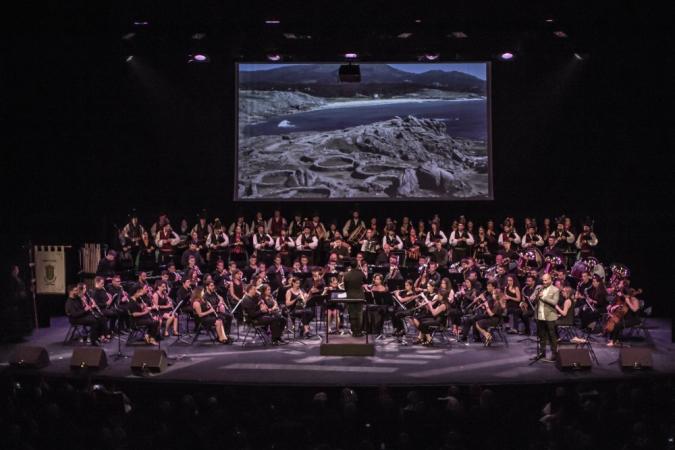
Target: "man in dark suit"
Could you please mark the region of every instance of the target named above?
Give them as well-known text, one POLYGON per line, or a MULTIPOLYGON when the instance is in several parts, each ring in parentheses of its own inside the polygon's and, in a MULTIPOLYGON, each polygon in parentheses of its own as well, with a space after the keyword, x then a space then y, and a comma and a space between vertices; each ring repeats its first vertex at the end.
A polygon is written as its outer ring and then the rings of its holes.
MULTIPOLYGON (((344 275, 343 281, 347 296, 350 299, 364 299, 363 285, 366 281, 363 272, 360 270, 354 270, 350 261, 345 265, 348 270, 344 275)), ((349 319, 353 336, 359 337, 363 335, 362 327, 363 303, 349 303, 348 305, 349 319)))

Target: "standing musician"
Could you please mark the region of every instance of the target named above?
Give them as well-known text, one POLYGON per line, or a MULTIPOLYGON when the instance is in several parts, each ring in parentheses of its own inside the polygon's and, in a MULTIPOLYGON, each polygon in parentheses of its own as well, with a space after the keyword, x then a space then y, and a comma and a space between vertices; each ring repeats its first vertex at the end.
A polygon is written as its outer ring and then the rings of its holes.
POLYGON ((508 333, 517 334, 519 330, 519 321, 521 321, 526 325, 526 329, 529 328, 529 324, 524 323, 530 319, 523 316, 523 311, 521 308, 522 299, 521 292, 516 276, 512 274, 508 274, 505 278, 505 283, 502 289, 503 298, 505 302, 506 310, 511 319, 512 325, 508 333))
POLYGON ((139 249, 142 236, 145 231, 144 227, 139 223, 139 219, 137 213, 132 213, 130 217, 130 221, 123 227, 122 232, 123 237, 131 244, 133 254, 135 255, 139 249))
POLYGON ((223 259, 227 256, 230 240, 222 225, 219 221, 214 224, 213 229, 206 239, 206 247, 208 250, 208 259, 211 261, 219 259, 223 259))
POLYGON ((295 243, 297 251, 302 252, 307 252, 309 255, 313 255, 318 246, 318 240, 316 236, 312 234, 309 226, 304 226, 303 231, 297 238, 295 243))
POLYGON ((406 260, 413 262, 418 260, 421 255, 420 247, 421 243, 420 239, 418 237, 417 231, 414 227, 410 227, 409 232, 404 242, 404 246, 406 251, 406 260))
POLYGON ((532 221, 527 226, 526 230, 526 234, 522 238, 521 243, 522 249, 533 247, 543 247, 545 244, 544 239, 540 235, 536 233, 536 227, 532 221))
POLYGON ((452 231, 450 235, 449 241, 452 248, 452 262, 456 262, 469 255, 470 250, 474 243, 474 237, 472 234, 465 230, 465 226, 464 222, 458 222, 457 226, 457 230, 452 231))
POLYGON ((274 312, 268 307, 264 299, 259 296, 255 286, 249 285, 246 290, 242 303, 242 308, 246 317, 250 320, 253 325, 268 327, 271 334, 273 345, 279 345, 284 343, 281 336, 285 326, 286 320, 281 315, 274 312))
POLYGON ((306 225, 310 227, 311 232, 316 236, 319 241, 322 241, 326 236, 326 229, 324 225, 320 220, 320 216, 315 213, 310 221, 306 221, 306 225))
POLYGON ((307 306, 307 295, 300 287, 300 280, 293 276, 290 281, 290 288, 286 291, 285 305, 288 309, 290 314, 293 319, 300 319, 302 326, 299 333, 300 337, 310 338, 311 337, 309 324, 314 317, 314 313, 313 309, 307 306))
POLYGON ((144 336, 146 343, 152 345, 158 345, 157 339, 159 339, 159 318, 153 315, 150 309, 144 300, 144 297, 148 294, 147 285, 138 284, 135 288, 130 300, 129 311, 133 319, 135 326, 142 327, 146 327, 146 332, 144 336))
POLYGON ((245 221, 245 215, 239 214, 234 222, 229 226, 228 231, 228 235, 231 236, 235 235, 238 227, 242 238, 250 234, 249 225, 245 221))
POLYGON ((104 317, 95 315, 90 304, 89 304, 81 297, 81 293, 79 285, 70 285, 68 291, 68 297, 65 304, 65 312, 71 324, 76 325, 83 325, 89 328, 89 339, 92 346, 100 345, 99 339, 105 332, 106 323, 104 317))
POLYGON ((478 306, 483 309, 483 316, 475 322, 475 326, 478 331, 483 337, 485 346, 490 346, 493 341, 493 337, 489 330, 492 327, 498 326, 502 321, 503 317, 502 317, 506 307, 504 293, 499 289, 495 289, 491 297, 490 297, 478 306))
POLYGON ((404 288, 401 290, 394 291, 393 295, 403 307, 398 309, 394 314, 392 318, 392 323, 394 330, 394 336, 405 336, 405 325, 404 321, 412 316, 415 311, 415 300, 418 296, 414 289, 413 282, 411 279, 407 279, 404 284, 404 288))
MULTIPOLYGON (((265 226, 262 224, 258 224, 256 233, 254 234, 252 239, 253 247, 257 251, 255 252, 261 251, 270 250, 274 248, 275 241, 270 235, 265 232, 265 226)), ((258 253, 258 258, 262 257, 258 253)))
POLYGON ((176 246, 180 243, 180 237, 172 229, 170 224, 167 221, 156 235, 155 242, 159 251, 160 263, 163 264, 170 262, 174 255, 176 246))
POLYGON ((373 302, 367 305, 366 309, 368 316, 368 325, 373 334, 377 335, 378 337, 382 336, 385 314, 388 306, 375 303, 375 294, 382 294, 388 292, 388 288, 384 283, 384 276, 378 273, 373 276, 373 284, 364 286, 364 292, 369 294, 373 302))
POLYGON ((216 310, 210 302, 205 297, 203 288, 198 287, 193 290, 191 296, 192 308, 196 322, 203 329, 208 330, 213 327, 216 333, 218 342, 222 344, 228 344, 230 341, 225 332, 223 323, 216 310))
POLYGON ((555 238, 555 244, 557 248, 564 252, 570 249, 571 245, 575 244, 575 238, 574 234, 570 231, 565 229, 563 220, 559 219, 557 222, 556 228, 551 235, 555 238))
POLYGON ((300 213, 296 213, 293 219, 290 223, 288 227, 288 234, 295 239, 302 233, 304 226, 304 221, 300 213))
POLYGON ((279 253, 274 256, 273 264, 267 269, 267 276, 271 289, 275 290, 281 287, 286 284, 287 274, 287 270, 282 263, 282 257, 279 253))
POLYGON ((504 247, 504 242, 510 242, 512 248, 517 247, 521 242, 521 238, 518 234, 513 228, 511 222, 505 222, 503 226, 503 232, 499 234, 498 239, 498 245, 504 247))
POLYGON ((390 251, 400 251, 404 249, 404 244, 400 237, 396 233, 395 229, 391 228, 387 228, 386 235, 382 239, 382 248, 386 250, 387 248, 390 251))
POLYGON ((276 209, 273 213, 273 216, 268 220, 267 225, 267 229, 270 235, 274 238, 278 238, 281 234, 282 230, 287 229, 287 221, 282 215, 280 210, 276 209))
MULTIPOLYGON (((335 302, 328 302, 326 306, 327 310, 327 325, 329 334, 337 334, 340 329, 340 315, 342 308, 342 304, 335 302), (335 328, 331 329, 330 324, 332 319, 335 324, 335 328)), ((332 275, 329 279, 329 284, 324 290, 323 295, 330 299, 331 292, 341 290, 339 284, 338 278, 332 275)))
POLYGON ((525 279, 525 283, 521 290, 521 298, 522 300, 519 306, 521 311, 518 318, 524 323, 524 334, 528 336, 531 334, 531 319, 534 314, 533 303, 534 297, 533 297, 536 287, 537 276, 534 274, 528 274, 525 279))
POLYGON ((347 238, 351 236, 353 232, 359 228, 365 229, 365 224, 363 220, 361 220, 360 215, 358 211, 353 211, 352 218, 346 221, 343 227, 342 232, 343 237, 347 238))
POLYGON ((182 279, 180 287, 177 290, 175 296, 177 304, 181 302, 180 312, 189 314, 193 312, 192 309, 191 295, 192 291, 192 281, 188 278, 182 279))
POLYGON ((396 285, 396 287, 400 287, 400 283, 404 280, 400 270, 398 257, 395 255, 390 255, 388 259, 388 264, 389 268, 388 272, 384 275, 384 282, 388 287, 392 284, 396 285))
POLYGON ((433 295, 431 300, 423 296, 424 300, 420 303, 418 313, 414 315, 412 322, 419 331, 419 336, 413 343, 428 346, 432 345, 433 338, 431 334, 430 327, 434 326, 438 326, 444 323, 447 319, 448 311, 450 307, 449 298, 449 292, 444 290, 439 290, 437 294, 433 295))
POLYGON ((594 248, 598 245, 598 241, 597 237, 593 231, 590 223, 584 223, 582 231, 578 236, 575 245, 579 252, 579 258, 585 258, 594 255, 594 248))
POLYGON ((178 323, 177 318, 173 313, 173 302, 169 296, 168 291, 168 285, 164 282, 159 282, 156 286, 156 288, 152 297, 152 306, 159 314, 159 327, 161 332, 161 327, 163 320, 165 323, 165 327, 163 336, 168 337, 169 335, 169 331, 173 324, 173 332, 174 336, 178 336, 178 323))
POLYGON ((138 271, 152 270, 155 268, 156 262, 155 242, 151 240, 147 231, 143 231, 141 237, 138 252, 136 256, 136 267, 138 271))
POLYGON ((213 230, 212 226, 207 221, 207 217, 203 214, 198 216, 198 222, 191 230, 191 236, 195 236, 192 234, 196 233, 196 237, 199 243, 202 248, 206 248, 206 240, 213 230))
POLYGON ((218 294, 215 283, 211 280, 205 282, 206 288, 203 293, 203 297, 212 307, 216 312, 216 318, 222 322, 226 343, 231 343, 230 337, 231 327, 233 316, 225 302, 222 296, 218 294))
POLYGON ((432 221, 430 231, 426 234, 425 245, 430 252, 436 246, 436 242, 440 242, 443 247, 447 244, 448 240, 445 234, 440 230, 440 226, 438 221, 432 221))
POLYGON ((279 236, 275 239, 275 249, 278 253, 281 258, 284 265, 286 266, 290 266, 292 261, 293 255, 294 250, 296 245, 295 241, 288 233, 285 229, 282 229, 279 236))
POLYGON ((604 330, 609 333, 609 339, 606 346, 612 347, 619 345, 619 339, 624 329, 628 327, 632 327, 640 323, 639 311, 640 309, 640 302, 636 296, 642 291, 631 288, 626 288, 616 292, 616 297, 615 304, 606 309, 610 315, 604 330))
POLYGON ((537 330, 539 341, 539 352, 535 358, 550 362, 554 362, 557 355, 557 344, 558 338, 555 324, 558 317, 558 313, 555 307, 559 304, 560 298, 560 290, 552 284, 552 278, 550 274, 545 274, 541 277, 543 285, 537 286, 533 295, 536 302, 535 318, 537 322, 537 330), (550 346, 551 350, 551 357, 546 359, 546 348, 547 342, 550 346))
POLYGON ((264 220, 262 212, 259 211, 255 213, 255 215, 253 221, 252 221, 250 226, 249 231, 252 235, 254 233, 258 230, 258 226, 261 225, 263 226, 263 232, 267 234, 267 222, 264 220))
POLYGON ((377 253, 380 247, 378 240, 374 233, 375 233, 373 229, 368 229, 363 239, 359 242, 361 251, 367 263, 371 264, 375 263, 377 253))

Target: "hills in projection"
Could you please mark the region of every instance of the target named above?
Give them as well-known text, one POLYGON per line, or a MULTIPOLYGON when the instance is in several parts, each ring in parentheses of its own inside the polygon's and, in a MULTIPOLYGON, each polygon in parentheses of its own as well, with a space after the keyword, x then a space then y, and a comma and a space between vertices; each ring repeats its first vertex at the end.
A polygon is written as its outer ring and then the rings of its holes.
POLYGON ((336 97, 371 96, 375 94, 382 96, 402 95, 424 89, 433 89, 485 96, 487 90, 486 81, 467 73, 454 70, 447 71, 436 69, 420 73, 407 72, 385 64, 360 64, 362 80, 360 83, 340 83, 338 79, 339 64, 290 64, 284 66, 266 70, 246 71, 242 69, 239 73, 239 81, 240 89, 299 91, 322 97, 336 97))

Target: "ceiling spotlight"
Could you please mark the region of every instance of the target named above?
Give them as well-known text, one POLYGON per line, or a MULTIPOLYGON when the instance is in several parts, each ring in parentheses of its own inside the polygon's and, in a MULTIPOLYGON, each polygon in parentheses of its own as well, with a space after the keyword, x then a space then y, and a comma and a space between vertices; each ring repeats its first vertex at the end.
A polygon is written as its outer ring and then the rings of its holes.
POLYGON ((359 54, 352 52, 348 53, 345 53, 344 55, 345 59, 352 59, 352 60, 357 58, 359 54))
POLYGON ((265 19, 265 24, 271 25, 275 25, 280 24, 280 20, 276 19, 267 19, 266 21, 265 19))
POLYGON ((468 38, 468 36, 465 32, 461 31, 455 31, 451 33, 451 37, 459 39, 468 38))
POLYGON ((127 41, 132 39, 136 34, 135 32, 130 32, 122 36, 122 39, 127 41))
POLYGON ((144 26, 148 26, 149 24, 149 22, 145 20, 135 20, 133 23, 134 26, 142 27, 144 26))
POLYGON ((396 36, 401 39, 406 39, 411 37, 413 33, 409 32, 403 32, 396 36))
POLYGON ((435 61, 439 59, 440 55, 439 53, 426 53, 419 59, 422 59, 428 61, 435 61))
POLYGON ((501 59, 505 61, 512 60, 514 56, 514 54, 510 52, 505 52, 500 55, 500 59, 501 59))
POLYGON ((549 17, 550 18, 546 18, 545 21, 548 23, 553 23, 554 21, 554 19, 549 17))
POLYGON ((420 19, 415 19, 414 22, 418 24, 419 24, 423 21, 420 19))
POLYGON ((278 53, 270 53, 266 56, 268 60, 273 62, 277 62, 282 60, 282 55, 278 53))
POLYGON ((206 33, 202 32, 198 32, 196 33, 195 33, 190 37, 194 40, 201 40, 205 38, 206 37, 206 33))
POLYGON ((189 63, 204 63, 209 62, 209 58, 208 55, 201 53, 196 53, 192 55, 189 55, 188 62, 189 63))
POLYGON ((131 62, 134 58, 134 56, 132 55, 128 55, 130 56, 127 56, 125 60, 126 60, 127 63, 131 62))
POLYGON ((558 30, 553 32, 554 36, 558 37, 559 38, 567 38, 568 36, 565 32, 561 30, 558 30))

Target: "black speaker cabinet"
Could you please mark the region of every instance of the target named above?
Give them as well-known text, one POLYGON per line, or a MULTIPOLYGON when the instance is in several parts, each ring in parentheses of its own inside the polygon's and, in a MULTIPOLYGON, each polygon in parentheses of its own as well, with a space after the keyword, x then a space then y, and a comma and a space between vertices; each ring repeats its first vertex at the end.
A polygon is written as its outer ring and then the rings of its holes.
POLYGON ((78 347, 73 350, 70 364, 71 370, 101 370, 107 366, 107 357, 105 351, 99 347, 78 347))
POLYGON ((652 353, 649 348, 621 348, 619 358, 622 369, 626 370, 637 369, 635 370, 644 369, 651 369, 653 366, 652 353))
POLYGON ((44 347, 32 346, 18 346, 9 358, 9 362, 12 367, 31 369, 41 369, 49 365, 50 361, 47 351, 44 347))
POLYGON ((588 349, 574 348, 558 348, 558 356, 557 365, 560 370, 589 370, 592 365, 590 355, 588 349))
POLYGON ((142 373, 146 372, 157 373, 164 371, 167 366, 167 356, 165 350, 151 349, 136 349, 132 357, 131 364, 131 368, 134 373, 142 373))

